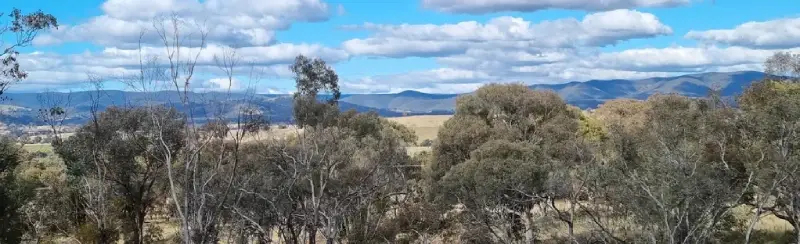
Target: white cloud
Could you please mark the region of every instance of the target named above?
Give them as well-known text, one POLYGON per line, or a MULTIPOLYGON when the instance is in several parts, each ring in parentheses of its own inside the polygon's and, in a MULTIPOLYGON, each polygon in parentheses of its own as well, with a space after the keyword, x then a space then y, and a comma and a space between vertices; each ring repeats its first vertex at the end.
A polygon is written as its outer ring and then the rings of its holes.
MULTIPOLYGON (((221 57, 231 50, 235 50, 239 66, 267 66, 281 64, 289 64, 293 62, 295 57, 300 54, 312 57, 318 57, 331 63, 342 61, 348 59, 349 55, 343 51, 314 44, 294 44, 285 43, 269 46, 247 47, 233 49, 229 47, 211 44, 203 49, 197 48, 181 48, 182 58, 193 57, 199 52, 197 62, 198 66, 216 66, 215 56, 221 57)), ((99 52, 90 52, 68 55, 61 55, 49 53, 36 52, 20 55, 22 66, 28 69, 56 69, 61 66, 68 65, 80 65, 104 67, 121 67, 138 68, 140 54, 145 60, 156 57, 160 64, 167 64, 167 52, 165 48, 157 47, 144 47, 140 50, 123 49, 112 47, 108 47, 99 52)))
POLYGON ((287 90, 274 87, 265 87, 258 89, 256 92, 260 94, 292 94, 295 92, 293 91, 287 90))
POLYGON ((426 41, 412 40, 393 38, 383 38, 381 39, 370 38, 366 39, 353 39, 343 42, 342 48, 353 55, 388 57, 428 57, 445 56, 463 51, 465 47, 464 43, 459 43, 439 41, 426 41))
POLYGON ((627 10, 622 9, 591 14, 586 16, 582 21, 580 25, 585 33, 585 43, 592 44, 600 46, 610 44, 614 44, 622 40, 651 37, 662 35, 668 35, 672 34, 672 29, 664 24, 653 14, 640 12, 633 10, 627 10))
POLYGON ((531 12, 548 9, 566 9, 577 10, 598 11, 628 8, 649 7, 672 7, 689 4, 690 0, 422 0, 422 5, 426 8, 444 12, 459 13, 470 13, 474 14, 507 11, 531 12))
POLYGON ((130 47, 136 46, 141 38, 145 44, 159 44, 159 38, 154 26, 155 19, 173 14, 184 24, 184 28, 194 31, 196 36, 195 40, 199 39, 199 29, 208 33, 208 42, 239 46, 253 46, 266 45, 274 42, 275 31, 288 28, 293 22, 303 21, 310 22, 327 20, 330 15, 329 5, 319 0, 295 0, 281 1, 235 0, 228 1, 216 0, 199 1, 195 0, 109 0, 102 5, 104 15, 94 17, 84 23, 72 26, 63 26, 57 30, 42 34, 33 41, 37 45, 53 45, 65 42, 91 42, 105 46, 130 47))
MULTIPOLYGON (((110 47, 98 52, 89 52, 67 55, 40 52, 24 53, 20 55, 19 60, 22 67, 30 73, 24 84, 77 84, 87 81, 87 73, 110 79, 118 78, 136 73, 139 68, 139 50, 133 50, 110 47)), ((208 45, 205 49, 193 48, 180 48, 184 59, 200 52, 195 73, 199 75, 212 75, 221 73, 214 56, 222 57, 231 50, 235 50, 237 60, 236 76, 253 76, 248 79, 261 80, 292 77, 288 67, 297 55, 301 54, 311 57, 319 57, 332 64, 350 58, 346 52, 321 46, 316 44, 293 44, 285 43, 270 46, 246 47, 235 49, 218 45, 208 45)), ((153 57, 157 57, 157 64, 163 67, 167 64, 165 48, 143 47, 141 55, 146 61, 153 57)), ((198 84, 197 88, 223 88, 227 89, 227 85, 222 86, 218 79, 204 80, 194 79, 198 84)), ((231 89, 238 90, 246 89, 249 84, 242 83, 240 79, 236 79, 231 89)))
MULTIPOLYGON (((437 93, 458 93, 488 83, 497 83, 520 82, 528 84, 557 83, 598 79, 637 79, 674 76, 690 73, 709 72, 727 72, 749 70, 761 70, 763 61, 773 54, 772 50, 753 49, 740 47, 719 47, 715 46, 693 47, 679 47, 630 49, 614 52, 575 52, 568 50, 535 54, 517 50, 487 49, 473 49, 464 54, 449 57, 437 58, 438 62, 448 68, 442 68, 424 71, 415 71, 397 74, 365 77, 361 79, 347 80, 343 87, 347 92, 396 92, 409 89, 437 93)), ((800 52, 800 48, 785 50, 791 52, 800 52)))
MULTIPOLYGON (((408 90, 413 90, 427 93, 450 94, 455 94, 468 93, 473 91, 485 84, 481 82, 461 83, 437 83, 415 84, 406 84, 402 83, 396 84, 392 84, 380 81, 372 77, 365 77, 360 79, 343 82, 341 85, 343 90, 349 93, 397 93, 408 90)), ((401 73, 399 76, 403 76, 401 73)))
POLYGON ((787 18, 760 22, 748 22, 737 26, 732 29, 722 29, 702 31, 690 31, 684 37, 693 39, 708 43, 713 43, 758 48, 765 48, 772 49, 800 47, 800 18, 787 18))
POLYGON ((290 94, 289 90, 272 86, 272 80, 288 80, 292 75, 288 66, 298 54, 321 58, 334 65, 357 56, 388 58, 423 57, 434 59, 439 66, 430 69, 360 77, 340 77, 343 92, 398 92, 409 89, 433 93, 457 93, 470 92, 486 83, 524 82, 529 84, 602 79, 631 79, 678 75, 691 72, 759 70, 762 62, 778 48, 785 48, 789 51, 800 51, 800 18, 747 23, 728 29, 689 32, 685 37, 701 41, 706 45, 656 48, 636 48, 603 53, 601 48, 634 39, 673 35, 673 30, 652 14, 631 9, 639 7, 665 7, 686 4, 692 0, 548 0, 534 1, 512 0, 423 0, 425 7, 447 12, 464 13, 483 13, 503 11, 534 11, 551 8, 602 11, 588 13, 582 18, 561 18, 536 22, 513 16, 496 17, 484 22, 469 21, 447 24, 367 24, 343 27, 369 32, 367 36, 344 41, 338 49, 311 43, 278 43, 274 32, 288 28, 295 22, 323 21, 336 14, 347 14, 341 5, 330 6, 322 0, 258 1, 250 0, 109 0, 102 5, 103 14, 73 26, 62 26, 57 30, 39 36, 35 41, 37 45, 55 45, 66 42, 91 42, 103 47, 98 51, 70 54, 36 52, 20 54, 21 66, 31 73, 23 87, 70 86, 86 81, 88 73, 111 78, 136 73, 140 58, 159 57, 158 64, 165 65, 167 52, 153 28, 153 18, 173 13, 184 23, 188 42, 179 50, 185 58, 200 51, 196 44, 199 34, 195 24, 204 23, 209 42, 199 56, 193 87, 200 90, 254 90, 259 93, 290 94), (221 56, 234 49, 240 58, 236 78, 230 83, 216 66, 214 56, 221 56), (140 36, 145 45, 140 53, 137 49, 140 36), (252 71, 257 77, 248 77, 252 71))
POLYGON ((559 63, 557 64, 535 66, 517 66, 512 68, 512 71, 523 77, 528 77, 524 81, 531 84, 539 84, 558 83, 570 81, 585 81, 595 79, 637 79, 653 77, 671 76, 681 73, 663 72, 653 71, 649 72, 645 71, 630 71, 613 69, 581 67, 571 63, 559 63))
MULTIPOLYGON (((604 68, 610 68, 622 70, 637 71, 668 71, 701 72, 732 66, 749 65, 749 67, 763 63, 774 52, 770 50, 763 50, 738 47, 730 47, 722 48, 714 46, 707 47, 679 47, 659 48, 631 49, 618 52, 600 54, 596 59, 592 59, 590 66, 604 68)), ((800 51, 799 49, 788 51, 800 51)))
POLYGON ((492 81, 496 78, 480 71, 467 70, 447 68, 436 69, 428 70, 386 75, 369 76, 353 80, 344 80, 341 85, 343 89, 349 92, 362 93, 383 93, 398 92, 406 90, 415 90, 434 93, 457 93, 470 92, 486 82, 492 81))
POLYGON ((356 55, 395 57, 417 56, 422 57, 440 57, 462 53, 471 48, 522 48, 530 50, 548 48, 571 48, 587 46, 603 46, 615 44, 621 41, 639 38, 645 38, 672 34, 672 29, 659 21, 654 15, 633 10, 616 10, 612 11, 589 14, 581 21, 571 18, 560 19, 535 23, 520 18, 507 16, 494 18, 484 24, 472 21, 441 25, 412 25, 408 24, 398 25, 381 25, 368 23, 362 26, 345 26, 346 29, 364 29, 376 32, 373 36, 363 39, 352 39, 344 42, 342 47, 349 52, 356 55))
POLYGON ((213 78, 209 79, 205 82, 200 84, 199 90, 214 91, 241 91, 247 87, 242 86, 241 81, 234 77, 231 78, 213 78))
POLYGON ((199 2, 191 0, 109 0, 102 4, 101 9, 110 17, 120 19, 146 19, 155 17, 160 14, 172 12, 179 13, 183 13, 187 11, 201 7, 199 2))

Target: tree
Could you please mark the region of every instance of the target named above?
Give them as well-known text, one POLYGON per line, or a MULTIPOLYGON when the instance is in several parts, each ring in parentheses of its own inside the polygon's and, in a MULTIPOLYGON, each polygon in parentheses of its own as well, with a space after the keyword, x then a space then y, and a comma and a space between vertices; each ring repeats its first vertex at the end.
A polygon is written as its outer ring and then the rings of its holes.
MULTIPOLYGON (((605 142, 601 158, 603 165, 596 174, 597 181, 594 186, 595 197, 604 200, 594 208, 609 206, 603 211, 612 211, 633 218, 632 232, 624 233, 609 231, 609 226, 595 221, 609 236, 619 240, 620 236, 627 235, 636 242, 667 243, 697 243, 710 241, 719 230, 720 223, 731 217, 730 210, 741 202, 750 184, 750 178, 745 174, 739 134, 737 114, 728 108, 715 106, 709 100, 688 98, 675 95, 656 95, 648 99, 644 118, 635 113, 629 113, 626 119, 635 121, 621 122, 608 127, 608 138, 605 142)), ((591 205, 587 210, 595 210, 591 205)))
MULTIPOLYGON (((153 22, 154 31, 161 40, 164 54, 145 57, 146 47, 142 45, 143 31, 140 36, 138 73, 125 76, 123 80, 132 89, 146 93, 151 102, 161 95, 174 95, 179 99, 169 99, 166 104, 147 103, 146 116, 154 127, 154 142, 149 146, 156 147, 158 161, 164 164, 169 201, 180 226, 179 241, 183 243, 214 243, 219 241, 220 234, 228 224, 226 205, 232 199, 233 185, 239 174, 239 163, 241 159, 241 145, 246 137, 266 127, 265 111, 253 103, 255 95, 251 89, 242 96, 233 96, 231 90, 221 95, 217 93, 204 102, 204 95, 192 91, 197 87, 195 71, 206 44, 207 32, 202 25, 193 25, 173 15, 167 18, 157 17, 153 22), (171 147, 171 124, 164 122, 171 121, 169 114, 160 113, 158 109, 161 105, 179 110, 186 122, 182 128, 183 142, 180 148, 171 147), (205 102, 213 105, 199 107, 205 102)), ((222 53, 214 55, 214 61, 230 87, 241 75, 240 58, 232 48, 225 48, 222 53)), ((258 75, 251 71, 249 83, 258 75)))
POLYGON ((262 142, 245 146, 247 155, 241 166, 247 170, 241 176, 236 199, 231 207, 236 214, 247 221, 247 226, 254 230, 259 239, 265 242, 271 241, 271 230, 277 230, 287 243, 315 242, 319 232, 329 244, 345 240, 352 242, 370 242, 381 241, 383 236, 380 230, 389 210, 404 192, 403 186, 408 178, 410 159, 403 148, 403 143, 414 142, 416 138, 405 135, 406 130, 399 129, 397 125, 379 117, 375 113, 362 114, 347 112, 336 118, 335 123, 328 126, 307 126, 303 132, 294 134, 288 138, 262 142))
POLYGON ((552 198, 559 197, 554 189, 547 186, 553 168, 565 168, 576 160, 573 149, 579 136, 579 114, 568 107, 564 101, 552 92, 533 91, 522 85, 486 85, 471 95, 459 98, 455 115, 445 123, 439 134, 439 138, 434 147, 434 160, 429 173, 434 187, 442 190, 437 194, 445 204, 459 204, 464 206, 464 212, 471 226, 480 227, 493 237, 494 241, 513 243, 523 239, 528 244, 536 239, 534 208, 552 198))
POLYGON ((767 59, 764 63, 765 71, 768 75, 767 79, 769 80, 796 83, 800 77, 800 54, 796 54, 787 52, 777 52, 767 59))
POLYGON ((122 222, 122 228, 127 243, 141 243, 149 241, 145 238, 145 218, 162 195, 165 184, 164 168, 172 162, 164 162, 158 157, 163 154, 162 147, 153 147, 157 143, 165 143, 169 150, 175 151, 180 150, 184 143, 183 129, 185 125, 185 119, 173 109, 159 108, 152 112, 145 108, 118 108, 112 107, 99 114, 97 120, 90 122, 78 130, 72 137, 57 145, 56 150, 65 161, 70 176, 89 182, 95 181, 109 187, 108 199, 104 200, 113 204, 122 222), (158 113, 159 121, 150 120, 149 113, 158 113), (156 138, 166 138, 158 142, 156 138))
POLYGON ((0 28, 0 47, 4 48, 0 52, 0 96, 12 84, 27 77, 27 73, 19 66, 18 58, 21 53, 16 49, 30 45, 33 40, 40 31, 58 27, 56 18, 52 15, 38 11, 24 15, 21 10, 14 8, 7 14, 0 13, 0 17, 10 17, 10 21, 4 23, 0 28), (4 40, 12 40, 8 44, 4 40))
POLYGON ((20 148, 8 139, 1 139, 0 142, 0 242, 7 243, 20 243, 22 237, 25 232, 25 226, 21 217, 20 209, 28 196, 23 188, 16 179, 14 172, 17 166, 22 160, 19 154, 20 148))
MULTIPOLYGON (((746 134, 752 143, 750 147, 754 154, 760 155, 759 160, 753 160, 747 163, 748 170, 754 173, 757 186, 754 199, 749 204, 755 208, 756 212, 752 219, 757 220, 766 211, 789 223, 794 227, 795 242, 800 243, 800 184, 800 178, 796 177, 800 169, 800 155, 796 149, 800 140, 800 85, 796 82, 800 69, 800 55, 779 52, 765 62, 765 69, 770 73, 764 80, 753 84, 738 100, 744 113, 748 133, 746 134)), ((749 241, 750 229, 747 236, 749 241)))
POLYGON ((315 126, 319 124, 326 124, 329 119, 335 118, 338 111, 338 100, 341 96, 338 85, 338 77, 334 71, 321 59, 310 59, 302 55, 296 57, 295 62, 290 68, 295 75, 297 91, 294 95, 294 104, 293 108, 295 121, 300 127, 307 126, 315 126), (320 92, 324 92, 329 93, 327 99, 320 97, 320 92), (319 101, 324 99, 324 103, 319 101))

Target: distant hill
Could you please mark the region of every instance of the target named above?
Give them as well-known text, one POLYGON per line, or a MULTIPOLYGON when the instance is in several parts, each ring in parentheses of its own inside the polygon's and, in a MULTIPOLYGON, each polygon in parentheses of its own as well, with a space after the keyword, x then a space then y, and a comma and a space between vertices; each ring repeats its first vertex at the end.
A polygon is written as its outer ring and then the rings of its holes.
MULTIPOLYGON (((764 77, 764 73, 751 71, 722 73, 705 73, 668 77, 663 77, 632 80, 617 79, 611 80, 595 80, 557 84, 538 84, 529 87, 539 90, 553 90, 561 96, 569 103, 585 109, 594 108, 610 99, 623 98, 644 99, 656 93, 675 93, 692 97, 706 96, 711 88, 720 89, 723 96, 733 96, 742 92, 749 84, 764 77)), ((405 91, 393 94, 344 94, 340 100, 340 106, 342 110, 354 109, 361 112, 373 111, 383 116, 392 117, 409 115, 451 114, 455 107, 455 102, 458 94, 431 94, 414 91, 405 91)), ((200 111, 199 119, 205 118, 209 115, 220 114, 230 118, 235 117, 237 107, 250 105, 266 112, 268 118, 275 123, 291 123, 292 111, 292 100, 290 95, 268 95, 264 94, 250 95, 235 93, 231 94, 212 92, 208 93, 190 93, 195 111, 200 111)), ((0 105, 0 122, 22 124, 38 123, 36 115, 39 108, 42 108, 39 97, 48 97, 70 102, 67 110, 71 116, 67 123, 82 123, 88 118, 93 99, 91 91, 69 93, 6 93, 8 99, 0 105)), ((165 91, 157 92, 129 92, 108 90, 101 92, 98 104, 101 109, 110 106, 139 106, 150 103, 155 104, 177 104, 179 100, 178 93, 165 91)), ((179 110, 188 110, 179 106, 179 110)))
MULTIPOLYGON (((6 101, 2 102, 3 109, 0 113, 0 122, 15 124, 39 124, 40 122, 37 117, 39 109, 46 107, 40 100, 46 97, 52 100, 62 101, 66 106, 69 117, 65 123, 72 124, 86 122, 90 116, 94 98, 99 97, 97 104, 98 108, 102 109, 112 106, 140 106, 148 104, 180 104, 180 96, 175 92, 130 92, 111 90, 100 91, 99 95, 94 91, 84 91, 68 93, 5 93, 6 101)), ((192 102, 191 106, 197 114, 195 119, 201 121, 208 118, 219 116, 230 118, 235 118, 241 106, 251 106, 265 112, 266 117, 273 123, 291 123, 292 117, 292 99, 290 95, 278 95, 231 93, 233 94, 213 92, 209 93, 190 93, 192 102)), ((374 111, 382 116, 391 117, 402 116, 404 113, 377 108, 373 108, 342 102, 339 107, 343 110, 353 109, 360 112, 374 111)), ((177 109, 183 111, 189 111, 188 107, 178 106, 177 109)))
POLYGON ((405 91, 395 94, 360 94, 346 95, 340 100, 347 103, 373 108, 385 109, 395 111, 402 111, 422 113, 434 113, 438 111, 452 111, 455 106, 455 101, 458 94, 430 94, 413 91, 405 91))
POLYGON ((691 97, 702 97, 708 95, 710 88, 719 89, 723 96, 733 96, 741 93, 754 81, 762 79, 765 74, 761 72, 749 71, 742 72, 710 73, 693 74, 673 77, 664 77, 633 80, 593 80, 582 82, 571 82, 563 84, 547 85, 532 85, 531 89, 553 90, 569 103, 582 108, 594 108, 607 100, 619 98, 645 99, 654 94, 668 94, 673 93, 691 97))
MULTIPOLYGON (((722 73, 718 72, 686 75, 671 77, 662 77, 632 80, 617 79, 609 80, 592 80, 580 82, 572 82, 560 84, 540 84, 529 86, 533 89, 542 90, 553 90, 569 103, 584 109, 595 108, 607 100, 619 98, 645 99, 650 96, 657 93, 665 94, 674 93, 692 97, 700 97, 708 95, 708 91, 713 88, 721 90, 723 96, 733 96, 742 92, 749 84, 764 77, 764 73, 752 71, 722 73)), ((345 96, 342 100, 349 103, 371 108, 420 113, 429 113, 437 111, 453 111, 457 94, 429 94, 412 91, 405 91, 394 94, 362 94, 345 96)))

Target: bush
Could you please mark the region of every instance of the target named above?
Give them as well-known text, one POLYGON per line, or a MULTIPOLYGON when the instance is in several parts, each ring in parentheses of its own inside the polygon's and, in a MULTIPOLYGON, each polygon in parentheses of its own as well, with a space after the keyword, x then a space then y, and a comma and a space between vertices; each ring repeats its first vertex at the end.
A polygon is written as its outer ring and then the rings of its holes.
POLYGON ((426 139, 419 145, 425 147, 429 147, 433 145, 433 140, 429 139, 426 139))

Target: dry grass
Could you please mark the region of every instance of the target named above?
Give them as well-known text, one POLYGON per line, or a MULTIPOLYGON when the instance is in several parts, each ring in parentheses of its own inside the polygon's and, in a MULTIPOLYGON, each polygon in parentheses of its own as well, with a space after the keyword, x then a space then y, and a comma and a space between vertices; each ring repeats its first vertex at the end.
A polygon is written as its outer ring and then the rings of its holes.
MULTIPOLYGON (((263 130, 256 133, 248 133, 243 140, 245 142, 267 140, 269 140, 286 138, 288 135, 301 133, 303 130, 293 125, 290 125, 283 128, 281 128, 278 126, 271 126, 269 130, 263 130)), ((237 134, 236 130, 234 129, 231 134, 237 134)))
POLYGON ((431 147, 421 147, 414 146, 410 147, 406 147, 406 148, 408 155, 415 155, 420 152, 427 151, 431 151, 431 147))
POLYGON ((27 144, 23 145, 23 149, 30 153, 37 152, 41 152, 49 154, 53 152, 53 150, 52 145, 48 143, 43 143, 45 144, 27 144))
MULTIPOLYGON (((424 140, 435 140, 437 136, 439 128, 443 125, 443 123, 451 117, 450 115, 422 115, 418 116, 394 117, 387 119, 403 125, 414 131, 418 138, 417 144, 421 144, 424 140)), ((411 146, 406 148, 408 155, 414 155, 420 152, 426 151, 430 151, 431 147, 411 146)))
POLYGON ((443 123, 451 117, 451 115, 421 115, 419 116, 393 117, 388 119, 399 123, 406 126, 410 129, 414 131, 418 137, 418 144, 427 139, 432 140, 436 139, 439 129, 443 123))
MULTIPOLYGON (((755 227, 756 230, 760 230, 774 232, 779 232, 790 231, 794 229, 788 222, 778 218, 771 214, 765 213, 759 219, 755 227)), ((754 211, 752 207, 742 205, 737 207, 732 210, 734 215, 737 219, 746 220, 744 224, 749 225, 751 219, 754 213, 754 211)))

